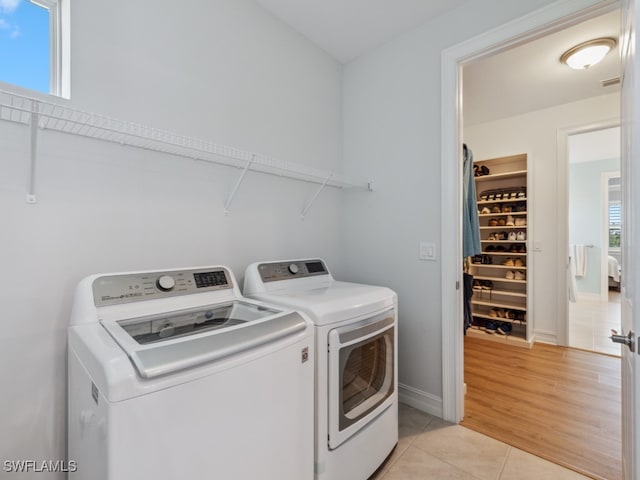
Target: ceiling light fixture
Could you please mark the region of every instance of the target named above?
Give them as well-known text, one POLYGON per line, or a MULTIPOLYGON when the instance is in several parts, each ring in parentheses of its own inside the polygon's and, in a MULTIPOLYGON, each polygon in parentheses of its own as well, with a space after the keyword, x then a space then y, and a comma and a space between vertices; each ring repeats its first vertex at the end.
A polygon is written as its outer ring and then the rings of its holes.
POLYGON ((603 37, 584 42, 573 47, 562 54, 560 61, 566 64, 571 68, 576 70, 587 69, 601 61, 606 56, 609 51, 615 47, 617 43, 615 39, 610 37, 603 37))

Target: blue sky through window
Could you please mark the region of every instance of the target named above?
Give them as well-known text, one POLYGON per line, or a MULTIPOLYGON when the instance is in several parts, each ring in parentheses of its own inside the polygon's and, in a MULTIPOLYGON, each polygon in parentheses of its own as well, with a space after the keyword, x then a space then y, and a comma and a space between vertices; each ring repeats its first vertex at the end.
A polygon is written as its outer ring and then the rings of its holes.
POLYGON ((50 57, 49 14, 48 10, 23 0, 0 0, 0 81, 12 84, 46 93, 50 92, 50 57))

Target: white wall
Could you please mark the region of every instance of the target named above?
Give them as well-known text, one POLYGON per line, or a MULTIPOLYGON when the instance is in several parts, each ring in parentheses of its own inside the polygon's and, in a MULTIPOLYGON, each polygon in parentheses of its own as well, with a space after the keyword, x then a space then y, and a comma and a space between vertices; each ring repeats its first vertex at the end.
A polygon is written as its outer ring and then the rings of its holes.
MULTIPOLYGON (((2 311, 0 379, 2 385, 0 455, 2 459, 58 460, 66 457, 66 331, 75 284, 90 273, 220 264, 227 264, 241 277, 246 265, 253 261, 288 257, 323 256, 331 266, 341 263, 341 192, 328 187, 317 200, 303 223, 298 216, 318 185, 249 172, 226 218, 222 208, 239 170, 42 130, 37 175, 37 205, 26 205, 28 129, 20 125, 0 121, 0 217, 3 225, 0 286, 2 311)), ((320 168, 340 171, 342 140, 342 66, 248 0, 191 1, 188 6, 174 1, 145 2, 84 0, 72 3, 72 106, 154 126, 320 168)), ((64 478, 60 475, 39 474, 20 478, 64 478)))
MULTIPOLYGON (((603 231, 608 230, 608 223, 602 214, 603 208, 608 209, 608 205, 604 205, 604 194, 602 186, 604 172, 620 172, 620 158, 615 158, 582 162, 570 163, 568 172, 569 196, 569 244, 580 244, 593 246, 585 249, 586 265, 586 271, 584 275, 575 277, 577 292, 593 295, 602 295, 602 276, 607 277, 607 271, 602 272, 602 254, 608 255, 608 234, 605 238, 607 242, 603 245, 603 231)), ((571 158, 572 153, 570 148, 569 154, 571 158)))
MULTIPOLYGON (((534 310, 534 332, 538 338, 553 342, 561 335, 557 315, 557 302, 565 301, 564 288, 558 284, 558 264, 557 239, 559 228, 567 228, 558 224, 558 201, 556 187, 557 161, 568 161, 557 157, 557 129, 587 125, 619 117, 619 95, 614 93, 492 122, 464 127, 464 140, 473 151, 475 159, 491 158, 520 153, 530 154, 533 173, 533 191, 527 196, 533 199, 533 207, 529 217, 530 228, 535 232, 533 240, 541 244, 541 252, 530 252, 528 264, 532 265, 534 310)), ((599 218, 600 210, 594 214, 599 218)))
POLYGON ((469 2, 454 11, 403 35, 347 65, 344 74, 344 152, 345 172, 373 179, 376 186, 375 194, 368 196, 358 191, 348 194, 345 209, 345 263, 348 267, 348 279, 387 285, 397 290, 399 297, 399 382, 404 385, 403 393, 412 396, 417 404, 434 413, 439 413, 442 395, 441 270, 450 266, 418 260, 419 240, 435 241, 440 251, 441 107, 441 54, 443 50, 551 3, 547 0, 516 2, 501 0, 487 0, 480 2, 469 2))

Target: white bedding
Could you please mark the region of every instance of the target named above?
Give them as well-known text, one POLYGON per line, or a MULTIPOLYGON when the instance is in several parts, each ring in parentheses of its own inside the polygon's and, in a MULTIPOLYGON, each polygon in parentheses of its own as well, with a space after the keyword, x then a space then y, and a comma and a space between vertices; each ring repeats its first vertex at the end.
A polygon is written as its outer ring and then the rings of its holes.
POLYGON ((617 282, 620 282, 620 276, 621 268, 617 260, 613 256, 608 256, 608 276, 613 278, 612 279, 617 282))

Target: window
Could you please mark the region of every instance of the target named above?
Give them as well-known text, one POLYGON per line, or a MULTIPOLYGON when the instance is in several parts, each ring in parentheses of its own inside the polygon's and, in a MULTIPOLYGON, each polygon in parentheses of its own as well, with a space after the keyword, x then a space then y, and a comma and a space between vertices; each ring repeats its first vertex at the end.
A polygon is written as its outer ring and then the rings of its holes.
POLYGON ((68 66, 68 35, 63 35, 64 31, 68 32, 68 12, 66 3, 70 0, 0 0, 0 53, 0 81, 12 84, 27 89, 60 96, 69 97, 68 66))
POLYGON ((621 228, 621 206, 620 202, 609 202, 609 248, 620 248, 621 228))

